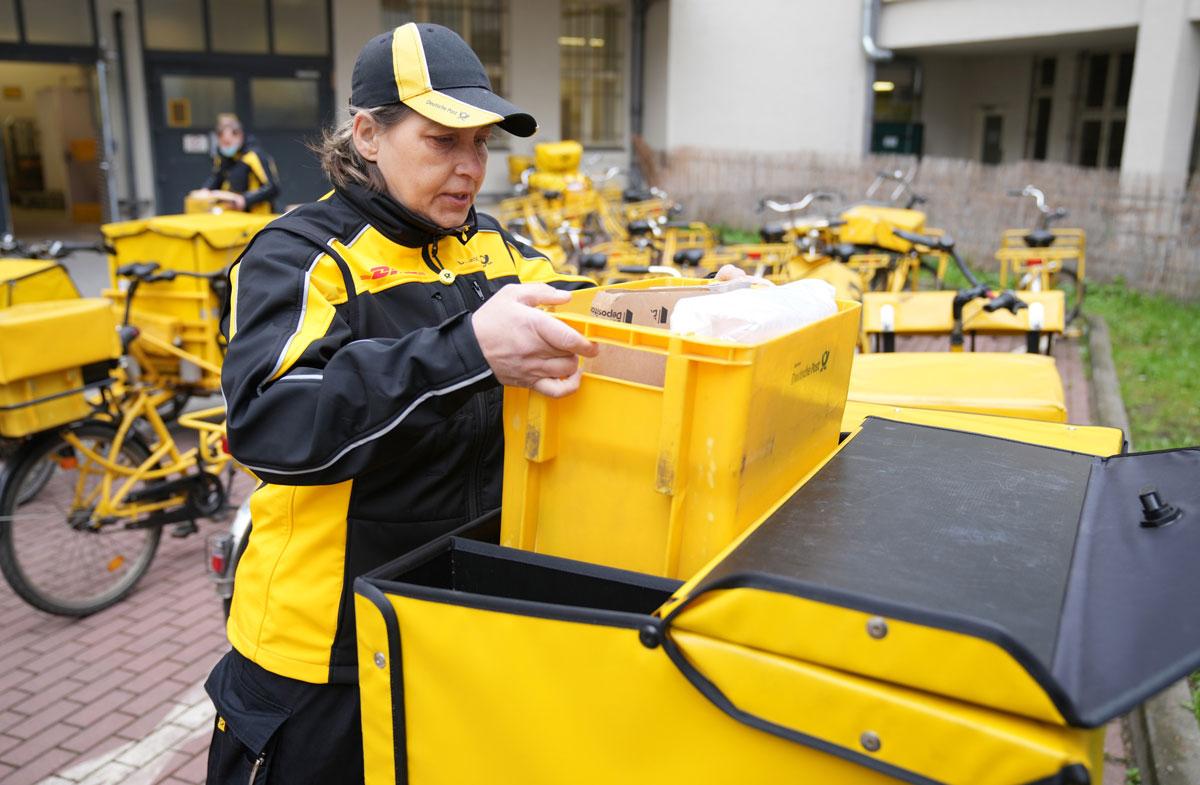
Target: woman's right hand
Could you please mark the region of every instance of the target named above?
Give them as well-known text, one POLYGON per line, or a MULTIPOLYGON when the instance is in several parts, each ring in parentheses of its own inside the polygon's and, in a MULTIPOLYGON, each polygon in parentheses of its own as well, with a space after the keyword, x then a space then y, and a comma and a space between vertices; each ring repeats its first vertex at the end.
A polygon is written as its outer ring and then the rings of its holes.
POLYGON ((581 373, 578 357, 595 357, 599 348, 561 321, 538 309, 539 305, 563 304, 569 301, 570 294, 541 283, 535 284, 512 284, 504 286, 472 315, 472 325, 482 352, 498 381, 507 386, 529 387, 546 396, 556 398, 568 395, 578 389, 581 373))

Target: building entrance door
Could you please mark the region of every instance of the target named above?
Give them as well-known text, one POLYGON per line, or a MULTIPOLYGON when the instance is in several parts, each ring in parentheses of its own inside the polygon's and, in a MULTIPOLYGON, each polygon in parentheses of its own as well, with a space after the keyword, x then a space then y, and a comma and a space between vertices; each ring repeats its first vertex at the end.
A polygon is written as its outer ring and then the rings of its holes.
POLYGON ((982 162, 986 164, 997 164, 1001 163, 1003 156, 1002 142, 1003 126, 1003 116, 998 114, 988 114, 984 116, 983 133, 983 141, 981 155, 982 162))
POLYGON ((317 200, 329 187, 308 144, 319 139, 322 129, 332 115, 332 99, 328 73, 321 69, 297 69, 280 62, 254 68, 206 67, 192 62, 185 64, 154 64, 148 69, 154 143, 157 213, 165 214, 182 212, 185 194, 199 186, 211 170, 215 142, 211 132, 218 113, 231 112, 237 114, 250 136, 275 160, 280 178, 281 193, 275 204, 280 211, 290 204, 317 200))

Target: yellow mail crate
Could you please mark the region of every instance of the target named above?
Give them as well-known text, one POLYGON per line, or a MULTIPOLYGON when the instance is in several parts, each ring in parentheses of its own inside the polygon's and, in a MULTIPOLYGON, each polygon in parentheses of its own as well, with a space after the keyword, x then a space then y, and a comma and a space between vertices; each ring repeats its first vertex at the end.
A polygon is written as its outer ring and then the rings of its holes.
MULTIPOLYGON (((118 267, 137 262, 157 262, 162 269, 205 274, 219 273, 238 257, 255 233, 272 220, 275 216, 237 212, 226 212, 217 214, 172 215, 105 225, 101 228, 112 250, 109 257, 111 286, 105 293, 115 304, 119 312, 123 310, 128 282, 115 275, 118 267)), ((181 376, 185 382, 203 389, 216 390, 219 386, 219 374, 211 369, 220 366, 222 355, 218 342, 220 303, 208 280, 181 276, 174 280, 138 285, 130 321, 146 335, 156 338, 178 351, 173 351, 152 341, 142 343, 157 371, 170 376, 181 376), (188 366, 181 366, 181 352, 201 361, 200 370, 189 376, 188 366)))
POLYGON ((0 437, 17 438, 86 417, 91 409, 84 396, 85 387, 108 378, 109 365, 121 355, 115 320, 108 302, 101 298, 20 304, 0 311, 0 437))
MULTIPOLYGON (((631 362, 665 362, 665 380, 661 387, 586 373, 578 392, 556 401, 524 389, 507 388, 504 407, 505 452, 502 541, 508 546, 666 576, 688 576, 732 540, 837 445, 858 325, 859 305, 840 301, 837 314, 765 343, 750 345, 673 336, 666 330, 608 321, 583 315, 598 289, 578 292, 556 315, 588 338, 623 352, 631 362)), ((649 288, 664 283, 661 279, 625 284, 622 288, 649 288)))
POLYGON ((545 173, 567 174, 578 171, 583 153, 583 147, 579 142, 571 140, 565 140, 558 142, 547 142, 536 144, 534 151, 534 161, 537 171, 545 173))

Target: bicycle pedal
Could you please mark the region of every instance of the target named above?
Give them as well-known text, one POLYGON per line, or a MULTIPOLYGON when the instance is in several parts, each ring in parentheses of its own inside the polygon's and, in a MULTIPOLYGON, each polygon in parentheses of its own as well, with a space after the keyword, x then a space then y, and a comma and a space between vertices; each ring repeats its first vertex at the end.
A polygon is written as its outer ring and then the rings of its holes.
POLYGON ((189 520, 177 523, 172 529, 171 536, 175 538, 184 538, 199 531, 195 521, 189 520))

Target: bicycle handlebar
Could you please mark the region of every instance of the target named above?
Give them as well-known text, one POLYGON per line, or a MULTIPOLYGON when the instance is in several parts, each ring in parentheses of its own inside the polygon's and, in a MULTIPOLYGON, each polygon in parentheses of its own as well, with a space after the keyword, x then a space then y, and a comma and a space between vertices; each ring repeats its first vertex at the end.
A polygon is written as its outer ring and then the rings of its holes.
POLYGON ((0 253, 7 255, 14 255, 37 259, 61 259, 77 252, 90 251, 101 253, 110 252, 105 243, 56 240, 28 244, 18 240, 12 234, 7 234, 0 238, 0 253))
POLYGON ((785 213, 798 212, 805 209, 815 201, 833 201, 839 197, 838 193, 827 191, 815 191, 807 194, 799 201, 787 203, 770 198, 761 199, 759 203, 759 210, 766 207, 777 213, 785 213))
POLYGON ((1001 309, 1006 309, 1015 315, 1019 310, 1029 308, 1028 304, 1022 300, 1010 289, 990 299, 983 307, 984 311, 991 313, 1001 309))

